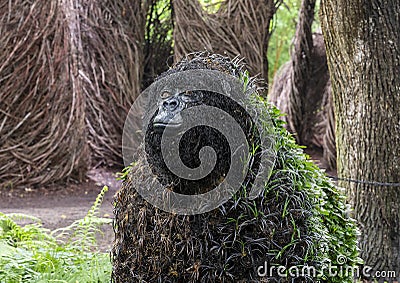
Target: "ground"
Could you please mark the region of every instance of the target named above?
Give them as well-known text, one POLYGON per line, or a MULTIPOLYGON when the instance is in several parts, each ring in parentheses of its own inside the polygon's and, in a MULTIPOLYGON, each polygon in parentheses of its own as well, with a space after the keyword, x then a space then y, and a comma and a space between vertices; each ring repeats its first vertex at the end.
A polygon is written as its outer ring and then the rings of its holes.
MULTIPOLYGON (((21 213, 31 215, 41 219, 44 227, 52 229, 69 226, 75 220, 83 218, 93 204, 97 196, 106 184, 110 190, 106 193, 98 216, 109 218, 113 218, 113 211, 112 200, 115 193, 118 189, 121 181, 116 180, 116 175, 117 169, 111 169, 99 168, 90 170, 85 182, 78 184, 70 184, 66 186, 57 185, 45 188, 34 189, 21 189, 4 192, 0 192, 0 212, 5 213, 21 213)), ((99 245, 103 251, 109 251, 111 247, 114 237, 113 230, 111 225, 107 225, 102 228, 103 233, 99 235, 98 239, 99 245)))
MULTIPOLYGON (((32 215, 42 220, 43 227, 53 229, 67 226, 76 220, 84 217, 92 205, 103 186, 107 185, 109 189, 105 196, 101 207, 99 216, 109 218, 113 218, 113 209, 112 200, 114 195, 120 186, 121 181, 116 180, 116 174, 119 169, 99 168, 90 170, 86 181, 80 184, 70 184, 67 186, 58 185, 46 188, 18 190, 13 190, 5 192, 0 191, 0 212, 5 213, 20 213, 32 215)), ((102 251, 110 251, 111 246, 114 239, 112 225, 108 225, 102 228, 103 234, 99 235, 98 241, 102 251)), ((321 166, 319 161, 322 157, 321 151, 313 150, 305 150, 310 155, 317 165, 321 166)), ((335 171, 328 171, 328 175, 335 175, 335 171)))

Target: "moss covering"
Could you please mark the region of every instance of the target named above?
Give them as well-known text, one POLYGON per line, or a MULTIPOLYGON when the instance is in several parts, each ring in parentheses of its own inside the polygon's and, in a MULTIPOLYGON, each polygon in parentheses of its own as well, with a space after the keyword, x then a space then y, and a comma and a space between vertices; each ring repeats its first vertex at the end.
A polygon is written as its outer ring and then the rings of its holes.
MULTIPOLYGON (((291 136, 283 127, 279 111, 258 97, 251 96, 248 105, 259 110, 260 117, 271 117, 273 127, 265 130, 275 137, 276 160, 270 179, 265 182, 262 194, 254 200, 248 199, 249 187, 243 186, 232 198, 217 209, 198 215, 176 215, 159 210, 144 200, 135 189, 144 186, 151 188, 156 181, 150 169, 143 160, 145 153, 139 154, 138 160, 129 168, 122 187, 115 197, 115 243, 112 251, 113 265, 112 282, 290 282, 352 282, 351 278, 345 274, 329 277, 327 266, 336 265, 344 269, 359 262, 356 237, 357 232, 354 220, 349 217, 345 198, 320 169, 310 162, 291 136), (278 275, 278 266, 284 266, 287 270, 295 265, 300 272, 303 266, 315 268, 317 277, 309 276, 293 276, 283 277, 278 275), (268 266, 268 277, 259 276, 259 271, 266 271, 261 267, 268 266)), ((248 83, 246 72, 238 64, 225 64, 235 70, 230 73, 248 83)), ((186 63, 196 60, 211 62, 216 58, 223 58, 197 53, 194 58, 186 59, 186 63)), ((198 67, 215 69, 211 63, 198 67)), ((219 62, 217 70, 222 70, 219 62)))

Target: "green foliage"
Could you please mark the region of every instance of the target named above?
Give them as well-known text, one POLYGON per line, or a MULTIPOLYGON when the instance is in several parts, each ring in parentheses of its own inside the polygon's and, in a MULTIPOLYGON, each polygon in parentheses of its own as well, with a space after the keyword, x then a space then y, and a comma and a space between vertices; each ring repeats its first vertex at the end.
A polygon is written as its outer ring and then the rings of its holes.
POLYGON ((121 172, 117 172, 117 178, 115 179, 122 181, 126 180, 127 176, 128 178, 129 172, 132 166, 135 166, 135 162, 131 165, 129 165, 123 168, 121 172))
POLYGON ((144 71, 142 81, 142 89, 146 88, 154 79, 154 78, 167 69, 167 61, 173 51, 173 25, 171 1, 167 0, 155 0, 151 2, 147 16, 146 25, 144 47, 144 71))
POLYGON ((104 195, 109 188, 104 187, 86 216, 82 219, 76 221, 68 227, 56 230, 52 232, 42 226, 40 219, 31 216, 20 214, 6 214, 0 213, 0 283, 57 282, 71 282, 75 283, 94 282, 109 282, 111 270, 109 255, 105 253, 96 252, 96 235, 101 225, 111 223, 110 219, 96 217, 104 195), (23 226, 18 225, 16 221, 24 219, 34 223, 23 226))
POLYGON ((170 1, 163 0, 159 0, 153 2, 151 6, 147 17, 146 34, 146 40, 152 40, 156 37, 161 35, 165 37, 164 40, 168 41, 172 41, 173 34, 172 27, 170 24, 171 18, 171 14, 170 1))
MULTIPOLYGON (((307 159, 300 146, 296 144, 292 136, 283 127, 283 122, 279 120, 280 114, 279 110, 274 107, 269 106, 270 114, 275 122, 276 136, 277 164, 274 170, 271 180, 268 185, 270 188, 275 190, 282 186, 290 186, 294 187, 296 191, 306 190, 309 198, 312 198, 315 204, 313 209, 314 218, 309 222, 312 232, 319 236, 318 243, 314 243, 317 249, 314 260, 321 263, 321 270, 328 272, 328 266, 344 267, 355 266, 362 263, 357 246, 357 232, 355 220, 349 217, 349 212, 350 208, 346 204, 346 198, 339 188, 335 187, 323 171, 307 159), (275 177, 279 174, 279 180, 275 177), (274 181, 278 183, 274 187, 274 181)), ((323 274, 322 278, 328 282, 352 282, 353 279, 342 273, 330 278, 328 274, 323 274)))
POLYGON ((222 2, 224 1, 220 0, 199 0, 200 4, 203 6, 204 10, 211 14, 217 12, 220 7, 222 2))
POLYGON ((272 82, 275 74, 279 69, 285 62, 289 61, 290 57, 290 50, 293 38, 295 33, 296 25, 297 20, 301 4, 301 0, 289 0, 284 2, 278 9, 274 17, 272 25, 272 34, 269 43, 268 52, 269 74, 268 73, 270 85, 272 82))

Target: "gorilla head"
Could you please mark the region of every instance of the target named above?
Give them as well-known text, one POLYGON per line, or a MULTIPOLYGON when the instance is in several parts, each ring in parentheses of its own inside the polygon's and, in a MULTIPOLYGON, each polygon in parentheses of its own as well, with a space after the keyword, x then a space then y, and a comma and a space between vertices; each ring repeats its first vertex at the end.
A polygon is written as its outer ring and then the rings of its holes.
MULTIPOLYGON (((207 192, 213 189, 221 183, 227 175, 231 166, 231 148, 226 137, 213 127, 201 125, 182 131, 183 125, 194 122, 199 118, 189 114, 183 110, 202 105, 215 107, 223 111, 233 118, 242 130, 246 137, 248 148, 255 149, 250 156, 250 166, 243 184, 247 189, 254 179, 260 165, 260 156, 261 151, 259 134, 251 117, 246 110, 234 100, 222 94, 206 91, 186 91, 179 93, 162 92, 158 96, 158 110, 152 117, 146 131, 145 142, 145 149, 148 161, 154 173, 161 183, 175 192, 185 194, 198 194, 207 192), (201 148, 212 147, 215 153, 215 165, 209 174, 197 180, 189 180, 176 175, 167 167, 161 151, 161 145, 162 135, 173 136, 179 136, 179 157, 183 164, 192 169, 198 168, 201 164, 200 155, 201 148)), ((193 58, 188 58, 180 62, 160 77, 164 77, 169 74, 181 72, 187 70, 199 70, 204 69, 221 71, 237 78, 239 77, 237 66, 233 66, 231 60, 220 55, 206 56, 197 55, 193 58)))

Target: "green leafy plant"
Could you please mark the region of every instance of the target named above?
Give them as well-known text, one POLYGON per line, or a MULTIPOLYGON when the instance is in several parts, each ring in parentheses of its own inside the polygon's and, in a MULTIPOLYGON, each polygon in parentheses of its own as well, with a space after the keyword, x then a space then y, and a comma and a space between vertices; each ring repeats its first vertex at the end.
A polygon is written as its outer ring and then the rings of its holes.
POLYGON ((104 196, 108 189, 106 185, 99 194, 86 216, 67 227, 51 231, 42 226, 40 219, 25 214, 6 214, 0 213, 0 283, 61 282, 83 283, 88 282, 110 282, 111 265, 108 253, 97 252, 96 235, 100 230, 100 226, 111 223, 112 219, 100 218, 97 215, 104 196), (22 219, 28 220, 33 223, 22 226, 16 223, 22 219))

